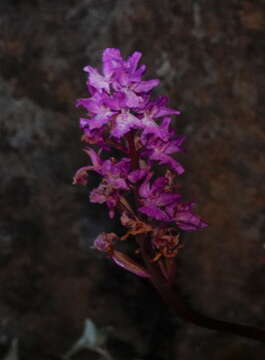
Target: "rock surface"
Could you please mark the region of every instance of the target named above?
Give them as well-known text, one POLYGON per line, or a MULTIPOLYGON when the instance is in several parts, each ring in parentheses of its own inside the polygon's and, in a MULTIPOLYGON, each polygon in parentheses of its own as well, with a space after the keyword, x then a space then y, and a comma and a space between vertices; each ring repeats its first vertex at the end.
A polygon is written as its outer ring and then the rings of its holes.
MULTIPOLYGON (((67 0, 63 1, 31 0, 0 0, 0 101, 1 167, 0 190, 0 356, 4 356, 12 339, 19 338, 19 360, 57 359, 68 350, 80 335, 86 318, 90 318, 100 327, 112 326, 107 346, 115 359, 190 360, 211 359, 216 360, 265 358, 264 345, 233 336, 201 329, 181 322, 166 310, 151 288, 143 281, 116 268, 89 248, 96 234, 113 227, 102 207, 88 204, 86 189, 72 186, 72 174, 86 161, 81 149, 78 125, 79 112, 74 108, 75 99, 86 96, 84 66, 88 64, 98 65, 104 47, 119 47, 126 56, 136 49, 143 52, 149 75, 161 78, 160 93, 170 97, 172 106, 182 109, 183 115, 174 122, 179 133, 187 135, 186 154, 182 159, 187 171, 180 180, 188 196, 195 198, 199 205, 199 211, 211 225, 200 233, 186 235, 185 246, 178 259, 178 280, 188 301, 195 307, 215 317, 265 327, 264 277, 265 273, 265 182, 265 149, 264 102, 261 96, 264 85, 264 53, 265 7, 263 1, 171 0, 67 0)), ((86 351, 76 355, 75 359, 98 359, 98 355, 86 351)))

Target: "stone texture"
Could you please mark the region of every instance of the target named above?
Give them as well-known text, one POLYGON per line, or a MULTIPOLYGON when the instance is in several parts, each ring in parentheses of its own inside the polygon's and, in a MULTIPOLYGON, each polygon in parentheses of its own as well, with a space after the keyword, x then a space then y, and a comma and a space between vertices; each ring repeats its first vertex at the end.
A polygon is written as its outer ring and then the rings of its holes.
MULTIPOLYGON (((56 359, 67 350, 81 333, 85 317, 91 317, 98 326, 112 326, 108 345, 115 359, 150 359, 154 360, 177 359, 239 359, 262 358, 265 354, 264 346, 226 334, 212 332, 179 322, 175 315, 169 314, 149 286, 143 281, 114 267, 89 248, 93 239, 102 229, 109 230, 117 225, 106 221, 107 213, 102 207, 88 204, 86 189, 71 186, 72 174, 85 160, 79 139, 78 121, 79 113, 74 107, 75 98, 85 96, 85 74, 81 71, 85 64, 97 65, 104 47, 120 47, 125 55, 136 49, 142 51, 149 69, 148 76, 158 76, 161 80, 160 93, 170 96, 171 104, 182 110, 183 115, 176 120, 176 130, 188 137, 185 155, 181 158, 188 172, 179 180, 189 197, 193 197, 199 202, 199 211, 210 224, 209 228, 199 233, 185 235, 185 248, 179 256, 178 280, 188 301, 196 308, 219 318, 265 327, 264 300, 265 249, 264 244, 265 216, 264 153, 265 147, 264 102, 261 96, 264 89, 264 41, 265 17, 263 1, 171 0, 66 0, 62 2, 38 0, 1 0, 0 5, 0 132, 1 136, 0 225, 0 357, 4 354, 11 340, 18 336, 20 349, 20 359, 56 359)), ((95 354, 85 352, 77 355, 75 359, 98 358, 95 354)))

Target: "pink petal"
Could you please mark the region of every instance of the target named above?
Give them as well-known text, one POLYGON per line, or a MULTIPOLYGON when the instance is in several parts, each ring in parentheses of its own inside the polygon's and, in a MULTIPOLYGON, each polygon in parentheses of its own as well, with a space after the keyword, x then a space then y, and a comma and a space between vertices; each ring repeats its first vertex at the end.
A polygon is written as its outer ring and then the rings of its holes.
POLYGON ((166 213, 154 205, 149 205, 139 208, 138 210, 148 216, 157 220, 168 221, 170 220, 166 213))
POLYGON ((108 93, 109 91, 109 84, 107 80, 101 75, 99 74, 98 70, 90 66, 86 66, 83 70, 89 73, 89 77, 88 84, 92 86, 99 90, 106 90, 108 93))
POLYGON ((119 49, 111 48, 106 48, 103 53, 103 72, 105 76, 110 77, 115 69, 116 69, 120 67, 122 63, 122 58, 119 49))
POLYGON ((133 128, 140 127, 140 120, 133 115, 128 112, 124 113, 122 113, 116 117, 116 123, 114 128, 111 133, 113 136, 119 138, 124 135, 128 132, 133 128))
POLYGON ((197 230, 201 228, 207 227, 208 225, 207 223, 202 221, 199 216, 193 214, 189 212, 180 212, 176 214, 175 219, 174 219, 179 228, 183 230, 197 230))
POLYGON ((148 170, 146 169, 137 169, 139 170, 135 170, 129 173, 128 178, 130 182, 134 183, 139 181, 145 176, 146 176, 148 170))
POLYGON ((143 81, 139 82, 134 88, 135 92, 139 93, 144 92, 148 92, 154 88, 154 87, 158 86, 159 82, 159 80, 157 79, 152 79, 154 80, 143 81))
POLYGON ((126 62, 126 64, 130 70, 130 71, 135 72, 137 68, 139 61, 142 56, 142 53, 137 51, 135 51, 128 59, 126 62))

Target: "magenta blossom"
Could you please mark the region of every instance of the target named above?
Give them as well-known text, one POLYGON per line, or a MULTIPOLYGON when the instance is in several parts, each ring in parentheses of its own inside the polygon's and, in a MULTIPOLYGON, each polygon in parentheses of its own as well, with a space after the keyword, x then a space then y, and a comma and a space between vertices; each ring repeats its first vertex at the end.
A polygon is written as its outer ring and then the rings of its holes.
POLYGON ((145 180, 141 185, 139 189, 140 201, 144 205, 139 208, 139 211, 145 214, 154 219, 168 222, 171 218, 169 216, 166 211, 167 207, 175 203, 181 196, 180 194, 174 193, 169 192, 164 190, 168 184, 168 180, 164 177, 159 177, 154 181, 152 185, 150 183, 150 179, 154 173, 149 173, 145 180))
POLYGON ((90 192, 90 201, 94 203, 106 204, 111 218, 119 213, 121 217, 121 223, 125 230, 125 234, 121 238, 112 233, 100 235, 95 241, 95 248, 105 253, 118 265, 140 276, 149 277, 148 270, 144 268, 142 264, 122 252, 115 249, 117 243, 133 237, 137 248, 143 239, 147 240, 150 261, 158 262, 164 277, 169 278, 173 275, 167 262, 176 255, 182 246, 180 240, 180 230, 198 230, 208 225, 200 217, 193 213, 194 202, 183 203, 175 179, 184 172, 184 168, 174 156, 183 150, 182 145, 185 137, 176 135, 171 125, 171 116, 181 114, 178 110, 171 109, 168 105, 168 98, 160 96, 155 99, 152 95, 152 91, 159 83, 158 79, 148 80, 142 79, 146 69, 145 65, 138 65, 142 54, 136 51, 127 59, 123 59, 118 49, 106 49, 103 54, 103 63, 102 72, 90 66, 84 67, 88 75, 87 83, 89 96, 78 100, 76 105, 85 109, 86 115, 80 119, 80 127, 83 132, 82 140, 86 143, 85 152, 88 156, 89 160, 88 164, 77 171, 74 177, 74 183, 87 185, 89 172, 96 172, 101 178, 100 184, 90 192), (108 154, 115 149, 115 157, 108 154), (158 177, 155 170, 160 167, 158 177))
POLYGON ((76 105, 84 107, 87 111, 88 115, 87 122, 83 117, 81 128, 85 124, 90 130, 97 129, 108 126, 110 131, 110 135, 116 138, 120 138, 133 129, 143 129, 156 126, 154 119, 166 115, 180 113, 166 107, 167 99, 161 97, 156 100, 150 100, 150 94, 152 89, 158 85, 159 80, 155 79, 146 81, 141 78, 145 70, 145 66, 137 67, 141 56, 140 52, 136 52, 127 60, 123 60, 118 49, 105 49, 103 56, 103 75, 90 66, 85 67, 85 71, 89 73, 88 82, 88 87, 92 96, 78 100, 76 105))
POLYGON ((151 172, 143 182, 139 189, 140 201, 142 205, 138 210, 149 217, 163 222, 174 223, 182 230, 197 230, 208 225, 197 216, 193 214, 192 209, 195 204, 193 203, 184 203, 180 202, 181 195, 180 194, 168 191, 169 180, 165 177, 158 177, 151 186, 150 181, 153 174, 151 172))
POLYGON ((164 118, 159 129, 148 129, 142 134, 141 141, 143 145, 144 150, 141 155, 148 158, 150 162, 150 160, 157 161, 161 164, 167 165, 173 170, 180 174, 184 173, 184 169, 181 164, 170 156, 169 155, 174 153, 183 151, 181 146, 186 137, 176 137, 174 131, 168 131, 168 127, 170 123, 171 119, 169 118, 164 118))
POLYGON ((83 132, 82 140, 86 143, 85 152, 88 156, 88 163, 77 171, 74 177, 74 183, 84 185, 88 183, 88 173, 95 172, 101 179, 99 186, 90 192, 90 202, 106 204, 111 218, 119 214, 123 233, 119 236, 113 233, 102 233, 94 240, 94 248, 102 252, 117 265, 138 276, 149 279, 166 303, 184 319, 208 328, 226 330, 236 334, 265 342, 265 331, 248 326, 215 320, 191 310, 174 290, 174 280, 176 272, 176 263, 175 258, 183 246, 182 231, 199 230, 208 225, 194 212, 195 202, 182 202, 177 181, 185 169, 174 156, 182 151, 183 136, 177 136, 171 125, 171 116, 180 115, 179 111, 170 108, 166 97, 154 97, 151 92, 159 83, 158 79, 146 80, 142 79, 146 69, 145 65, 139 65, 141 53, 135 52, 125 60, 121 55, 120 50, 109 48, 104 50, 102 72, 90 66, 86 66, 84 70, 88 73, 87 87, 89 96, 77 101, 77 106, 86 109, 86 115, 80 119, 80 127, 83 132), (130 241, 131 245, 126 252, 123 247, 124 241, 130 241))

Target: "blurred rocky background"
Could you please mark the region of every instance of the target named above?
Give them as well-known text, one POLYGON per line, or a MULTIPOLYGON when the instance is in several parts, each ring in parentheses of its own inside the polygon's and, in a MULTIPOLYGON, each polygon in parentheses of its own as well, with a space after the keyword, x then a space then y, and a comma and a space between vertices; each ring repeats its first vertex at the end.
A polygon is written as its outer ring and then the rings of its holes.
MULTIPOLYGON (((119 269, 90 248, 97 233, 113 229, 116 225, 107 221, 107 212, 103 207, 89 204, 87 189, 72 185, 72 177, 76 169, 85 164, 86 158, 81 149, 78 121, 80 113, 74 106, 75 98, 86 97, 85 74, 81 69, 88 64, 99 66, 102 50, 107 47, 119 47, 126 56, 136 49, 144 52, 143 62, 148 65, 148 77, 160 77, 159 93, 171 97, 171 106, 181 109, 183 113, 175 122, 178 133, 187 135, 185 155, 181 159, 187 170, 180 180, 188 196, 198 202, 198 211, 210 224, 209 229, 185 235, 185 247, 178 258, 178 281, 187 300, 195 308, 217 318, 265 327, 265 238, 265 162, 264 95, 265 4, 263 0, 184 0, 0 0, 0 162, 0 358, 4 360, 12 342, 16 341, 19 360, 45 360, 60 359, 81 336, 86 319, 91 319, 98 328, 108 328, 106 346, 114 360, 196 360, 265 359, 265 346, 231 335, 202 329, 183 322, 167 310, 150 286, 144 281, 119 269)), ((101 359, 96 352, 84 350, 71 357, 75 359, 101 359)))

